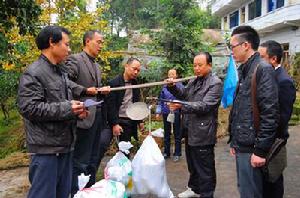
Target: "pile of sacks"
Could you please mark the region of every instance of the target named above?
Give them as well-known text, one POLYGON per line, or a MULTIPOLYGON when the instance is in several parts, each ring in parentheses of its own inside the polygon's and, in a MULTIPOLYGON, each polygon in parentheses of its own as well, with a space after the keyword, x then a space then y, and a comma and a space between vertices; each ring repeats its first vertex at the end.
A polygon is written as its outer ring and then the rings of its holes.
MULTIPOLYGON (((80 188, 74 198, 126 198, 132 195, 149 195, 147 194, 155 195, 160 198, 174 198, 173 194, 170 189, 167 181, 165 165, 165 161, 158 146, 150 134, 144 141, 131 163, 131 162, 123 153, 129 154, 129 149, 133 146, 128 142, 119 142, 119 150, 112 159, 108 162, 104 172, 104 179, 96 183, 91 188, 80 188)), ((85 182, 79 175, 79 187, 85 186, 85 182)))

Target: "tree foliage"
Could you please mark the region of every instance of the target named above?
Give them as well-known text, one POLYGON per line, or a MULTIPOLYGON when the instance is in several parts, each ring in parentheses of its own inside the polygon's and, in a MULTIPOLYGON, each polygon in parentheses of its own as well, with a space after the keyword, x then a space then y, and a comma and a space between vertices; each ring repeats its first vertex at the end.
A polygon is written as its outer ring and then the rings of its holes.
POLYGON ((39 5, 34 1, 36 0, 3 0, 1 1, 0 2, 0 24, 1 28, 8 29, 9 29, 13 28, 16 24, 10 19, 14 18, 21 34, 24 34, 29 31, 30 32, 34 32, 36 23, 39 15, 40 15, 41 11, 41 9, 39 5))
POLYGON ((154 40, 154 44, 152 50, 158 51, 162 51, 162 53, 173 66, 182 74, 187 74, 191 73, 190 66, 193 58, 196 53, 200 51, 211 51, 210 47, 204 42, 202 41, 201 37, 203 28, 208 27, 210 17, 206 11, 201 10, 198 6, 195 1, 185 0, 161 0, 160 2, 161 4, 159 13, 161 20, 161 31, 152 34, 154 40))
MULTIPOLYGON (((9 18, 9 23, 1 24, 0 39, 1 43, 0 46, 1 52, 0 54, 1 90, 0 96, 2 109, 7 109, 7 100, 10 98, 15 96, 18 81, 13 80, 16 73, 19 74, 40 55, 40 50, 38 50, 35 44, 35 31, 33 30, 39 31, 41 27, 52 24, 51 17, 56 16, 56 24, 65 27, 71 31, 71 46, 73 53, 81 51, 82 47, 82 37, 85 31, 92 29, 96 29, 101 30, 105 36, 109 30, 107 21, 103 19, 103 14, 109 8, 105 5, 98 7, 96 11, 92 12, 87 12, 86 7, 86 0, 36 0, 37 4, 33 1, 28 0, 24 1, 15 1, 21 3, 17 4, 21 6, 30 2, 35 5, 24 8, 25 11, 9 18), (32 7, 41 9, 38 18, 32 18, 31 25, 25 23, 21 25, 19 19, 23 17, 23 14, 32 12, 32 7), (26 27, 23 31, 24 27, 22 25, 26 25, 26 27)), ((102 62, 103 77, 105 78, 110 69, 109 58, 114 56, 107 48, 105 43, 103 52, 100 54, 99 58, 102 62)), ((8 10, 10 14, 14 13, 10 10, 8 10)), ((9 16, 7 12, 5 16, 9 16)), ((25 20, 30 20, 25 17, 25 20)))

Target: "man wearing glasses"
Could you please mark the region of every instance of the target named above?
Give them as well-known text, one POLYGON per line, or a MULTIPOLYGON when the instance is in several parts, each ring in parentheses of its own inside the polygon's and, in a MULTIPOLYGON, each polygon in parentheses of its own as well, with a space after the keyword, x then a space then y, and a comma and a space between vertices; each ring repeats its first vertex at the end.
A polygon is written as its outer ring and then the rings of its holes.
POLYGON ((271 65, 263 61, 257 51, 260 40, 257 32, 251 26, 240 26, 233 30, 230 41, 230 46, 234 58, 236 62, 241 64, 238 69, 239 81, 232 109, 230 113, 229 121, 230 145, 230 152, 236 159, 237 181, 241 198, 263 198, 263 177, 261 167, 265 165, 266 160, 266 156, 274 140, 278 123, 278 113, 279 109, 277 88, 274 76, 274 71, 271 65), (256 98, 259 114, 259 126, 257 131, 254 127, 253 104, 251 98, 251 82, 254 71, 257 67, 256 78, 256 98))

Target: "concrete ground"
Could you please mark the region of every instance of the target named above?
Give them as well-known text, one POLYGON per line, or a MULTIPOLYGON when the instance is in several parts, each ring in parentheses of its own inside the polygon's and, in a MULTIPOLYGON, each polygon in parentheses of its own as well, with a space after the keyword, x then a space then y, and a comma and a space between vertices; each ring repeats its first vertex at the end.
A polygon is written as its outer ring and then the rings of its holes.
MULTIPOLYGON (((226 143, 228 138, 226 137, 219 140, 215 150, 216 159, 217 181, 217 185, 215 194, 215 198, 238 198, 239 196, 236 185, 235 162, 234 158, 229 155, 229 147, 226 143)), ((288 166, 284 172, 285 182, 285 198, 298 198, 300 194, 300 126, 290 127, 290 136, 287 147, 288 151, 288 166)), ((21 198, 26 197, 28 186, 28 180, 27 176, 28 172, 28 167, 9 170, 0 171, 0 198, 21 198)), ((175 163, 170 159, 166 160, 166 168, 169 185, 172 191, 175 195, 185 190, 188 179, 188 173, 184 154, 179 162, 175 163)), ((102 167, 109 160, 109 156, 104 158, 102 167)))

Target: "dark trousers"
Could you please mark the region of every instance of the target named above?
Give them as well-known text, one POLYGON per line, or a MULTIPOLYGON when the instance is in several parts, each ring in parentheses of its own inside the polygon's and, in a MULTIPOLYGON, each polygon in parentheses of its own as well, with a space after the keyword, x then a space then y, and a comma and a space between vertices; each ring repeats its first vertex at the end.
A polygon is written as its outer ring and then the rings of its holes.
POLYGON ((119 125, 122 127, 123 131, 119 137, 119 141, 127 141, 131 142, 131 137, 135 137, 133 138, 137 139, 137 123, 135 121, 128 119, 120 118, 119 121, 119 125))
POLYGON ((186 156, 188 168, 190 176, 188 183, 188 187, 192 189, 195 193, 200 194, 200 198, 213 198, 214 193, 216 185, 216 179, 215 162, 214 149, 214 145, 202 147, 198 146, 190 146, 186 141, 186 156))
MULTIPOLYGON (((181 156, 181 137, 182 139, 181 132, 181 122, 180 113, 175 113, 175 119, 173 125, 173 131, 175 142, 175 150, 173 154, 175 156, 181 156)), ((168 156, 170 156, 170 148, 171 130, 171 123, 167 121, 168 114, 163 114, 164 133, 164 153, 168 156)))
POLYGON ((86 187, 90 187, 95 183, 96 179, 96 174, 101 160, 111 140, 112 136, 112 132, 108 129, 103 130, 103 123, 101 111, 100 109, 97 109, 95 120, 91 128, 87 129, 83 129, 77 128, 77 136, 74 150, 73 159, 73 165, 72 188, 72 197, 78 190, 78 177, 82 172, 86 175, 90 175, 90 179, 86 187))
POLYGON ((66 153, 62 154, 35 154, 31 156, 31 162, 29 168, 29 180, 31 184, 31 187, 28 194, 28 198, 68 198, 71 191, 71 182, 72 162, 72 158, 71 153, 66 153))
POLYGON ((236 152, 235 157, 236 155, 236 162, 237 180, 238 188, 240 193, 240 197, 243 198, 262 198, 263 196, 263 179, 262 170, 259 168, 255 168, 251 166, 251 157, 252 153, 244 153, 236 152))
POLYGON ((281 176, 273 183, 269 182, 264 180, 263 185, 263 197, 266 198, 283 198, 284 192, 284 181, 282 173, 281 176))

